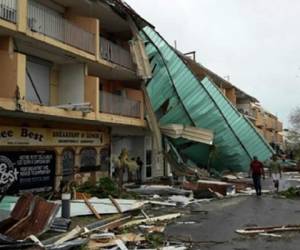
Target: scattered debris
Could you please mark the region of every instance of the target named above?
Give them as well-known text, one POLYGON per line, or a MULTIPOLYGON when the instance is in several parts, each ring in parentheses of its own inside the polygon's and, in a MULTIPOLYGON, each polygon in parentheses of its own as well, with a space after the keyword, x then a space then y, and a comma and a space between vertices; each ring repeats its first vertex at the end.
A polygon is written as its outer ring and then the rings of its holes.
POLYGON ((55 217, 58 211, 59 205, 55 203, 47 201, 40 197, 36 196, 32 199, 32 195, 24 194, 18 201, 11 214, 13 216, 7 220, 1 222, 0 226, 3 230, 3 234, 16 240, 23 240, 27 237, 32 234, 37 236, 41 234, 46 231, 51 224, 55 217), (14 223, 10 223, 12 222, 10 219, 14 220, 14 223))
POLYGON ((71 223, 71 220, 70 219, 60 218, 55 218, 50 227, 51 230, 58 232, 67 232, 68 229, 71 223))
POLYGON ((235 231, 239 234, 248 235, 252 235, 264 233, 274 233, 279 232, 296 231, 300 231, 300 225, 284 225, 286 226, 281 226, 263 227, 252 227, 243 229, 239 229, 235 231))
POLYGON ((280 192, 280 196, 281 195, 287 198, 299 198, 300 196, 300 188, 298 187, 290 187, 290 188, 284 191, 280 192))
MULTIPOLYGON (((119 212, 115 205, 109 198, 107 199, 100 199, 98 198, 94 197, 90 199, 87 199, 91 206, 95 209, 95 213, 101 213, 101 215, 110 214, 118 214, 119 212)), ((92 215, 94 214, 88 206, 87 208, 86 202, 83 200, 71 200, 71 217, 86 215, 92 215)), ((142 208, 143 206, 146 202, 144 201, 129 200, 123 199, 115 199, 115 201, 118 205, 121 212, 126 212, 136 210, 142 208)))
POLYGON ((189 204, 191 202, 192 198, 180 195, 174 195, 170 197, 169 196, 169 200, 173 202, 181 204, 185 206, 189 204))
POLYGON ((82 194, 82 196, 84 200, 85 203, 92 213, 94 214, 96 218, 100 220, 101 218, 100 214, 98 213, 94 207, 89 201, 85 195, 86 194, 82 194))
POLYGON ((126 228, 138 225, 145 223, 146 224, 150 224, 159 221, 163 221, 175 219, 181 216, 181 214, 179 213, 174 213, 176 214, 171 214, 155 217, 154 217, 148 219, 134 220, 127 223, 121 226, 121 228, 126 228))
POLYGON ((115 235, 113 233, 113 236, 106 234, 108 237, 105 238, 105 234, 100 238, 95 239, 95 237, 91 237, 90 239, 91 239, 88 245, 88 249, 94 249, 105 248, 113 246, 118 245, 118 241, 127 242, 141 242, 146 240, 147 239, 143 236, 131 233, 127 233, 129 234, 115 235))
POLYGON ((205 190, 210 189, 214 192, 216 192, 224 196, 225 196, 229 194, 234 194, 235 192, 235 185, 225 182, 210 180, 199 180, 195 183, 191 182, 184 182, 183 184, 183 188, 194 191, 197 190, 205 190))
POLYGON ((131 192, 137 193, 141 195, 158 195, 162 196, 181 195, 188 196, 192 193, 191 192, 186 190, 175 188, 171 186, 155 185, 144 185, 139 188, 130 189, 126 189, 131 192))
POLYGON ((282 238, 282 235, 267 233, 261 233, 258 235, 262 236, 271 237, 278 238, 282 238))

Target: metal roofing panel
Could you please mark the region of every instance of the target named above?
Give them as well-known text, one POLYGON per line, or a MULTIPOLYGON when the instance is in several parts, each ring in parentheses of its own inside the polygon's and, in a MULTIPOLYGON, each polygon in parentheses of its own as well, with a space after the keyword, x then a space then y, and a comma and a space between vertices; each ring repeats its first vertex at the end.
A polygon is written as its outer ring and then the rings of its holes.
MULTIPOLYGON (((269 158, 273 151, 254 127, 250 121, 237 111, 237 110, 224 95, 208 76, 201 80, 164 39, 150 27, 146 27, 141 34, 145 40, 146 44, 146 52, 151 58, 151 64, 156 66, 152 78, 148 83, 147 88, 153 106, 155 111, 160 111, 163 104, 174 98, 177 100, 172 108, 166 110, 164 115, 159 120, 161 125, 181 122, 186 125, 209 129, 213 131, 215 135, 212 163, 215 168, 220 170, 225 169, 230 169, 238 171, 248 169, 251 158, 255 155, 262 160, 269 158)), ((196 158, 198 148, 194 146, 189 148, 185 149, 186 156, 192 158, 195 162, 200 163, 196 158)), ((200 161, 204 161, 203 157, 199 157, 200 161)))

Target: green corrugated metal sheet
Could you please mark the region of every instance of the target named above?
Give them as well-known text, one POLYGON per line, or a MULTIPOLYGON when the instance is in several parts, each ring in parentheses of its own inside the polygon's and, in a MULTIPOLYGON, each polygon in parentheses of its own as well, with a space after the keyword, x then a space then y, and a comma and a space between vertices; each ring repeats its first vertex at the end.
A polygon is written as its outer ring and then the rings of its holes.
MULTIPOLYGON (((257 131, 249 120, 239 113, 236 109, 211 80, 206 77, 201 81, 197 77, 174 50, 153 28, 145 27, 142 33, 146 46, 146 51, 153 67, 153 77, 148 83, 147 88, 154 110, 158 114, 160 124, 179 123, 213 130, 215 135, 215 139, 214 143, 215 147, 212 161, 213 167, 219 170, 228 169, 239 171, 248 169, 250 159, 255 155, 262 160, 268 159, 273 152, 271 148, 257 131)), ((193 145, 180 151, 199 165, 206 165, 208 159, 203 156, 202 145, 193 145)))

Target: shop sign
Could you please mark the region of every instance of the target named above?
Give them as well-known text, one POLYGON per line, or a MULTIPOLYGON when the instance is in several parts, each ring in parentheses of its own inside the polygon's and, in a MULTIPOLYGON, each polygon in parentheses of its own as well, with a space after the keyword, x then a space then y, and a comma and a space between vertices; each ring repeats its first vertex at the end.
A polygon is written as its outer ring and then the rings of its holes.
POLYGON ((64 129, 48 129, 38 128, 16 127, 8 127, 0 126, 0 146, 77 146, 101 146, 108 143, 108 135, 102 132, 94 131, 66 130, 64 129))
POLYGON ((8 193, 27 192, 39 192, 50 191, 54 188, 55 168, 55 151, 17 151, 15 152, 0 152, 0 191, 8 190, 8 193))

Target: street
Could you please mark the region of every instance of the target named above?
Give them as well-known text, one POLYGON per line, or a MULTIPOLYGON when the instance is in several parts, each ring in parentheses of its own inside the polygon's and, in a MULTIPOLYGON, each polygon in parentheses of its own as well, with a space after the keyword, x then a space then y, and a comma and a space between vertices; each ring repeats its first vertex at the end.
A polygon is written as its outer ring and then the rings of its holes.
MULTIPOLYGON (((277 250, 296 250, 300 242, 299 232, 287 233, 279 233, 282 237, 278 238, 267 236, 246 236, 238 235, 235 230, 247 227, 258 226, 266 227, 269 226, 275 226, 291 224, 298 224, 300 211, 299 200, 285 199, 272 194, 266 194, 261 197, 251 196, 242 196, 189 205, 189 210, 185 209, 185 215, 180 221, 190 222, 186 224, 171 224, 167 229, 166 234, 169 239, 193 243, 189 249, 238 250, 250 250, 254 249, 259 250, 264 249, 277 250)), ((272 180, 268 179, 262 183, 265 188, 270 186, 272 180)))

